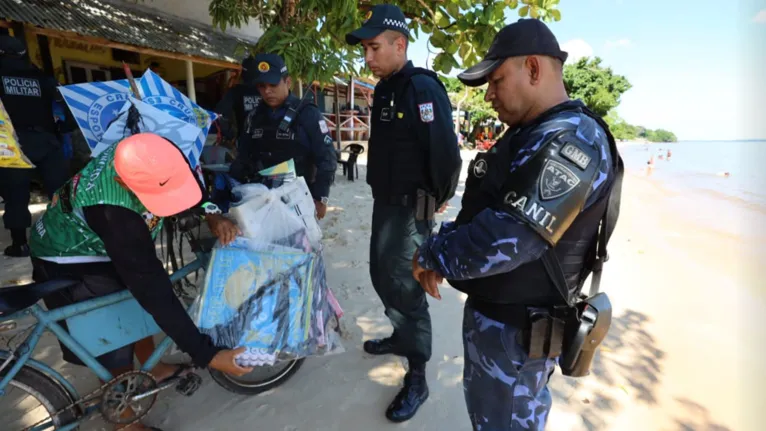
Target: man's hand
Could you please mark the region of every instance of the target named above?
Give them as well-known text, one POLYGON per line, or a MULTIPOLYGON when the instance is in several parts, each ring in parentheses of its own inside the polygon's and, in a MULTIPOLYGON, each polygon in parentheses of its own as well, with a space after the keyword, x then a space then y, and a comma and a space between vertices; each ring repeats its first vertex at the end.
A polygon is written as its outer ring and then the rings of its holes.
POLYGON ((316 215, 319 220, 321 220, 326 216, 327 208, 327 204, 323 203, 320 201, 315 200, 316 215))
POLYGON ((235 357, 245 352, 244 346, 233 350, 221 350, 216 354, 209 364, 209 367, 227 374, 235 376, 241 376, 249 373, 253 371, 253 367, 241 367, 235 363, 235 357))
POLYGON ((446 202, 435 212, 439 214, 443 213, 446 210, 448 206, 448 202, 446 202))
POLYGON ((221 215, 216 214, 214 215, 207 215, 206 218, 211 232, 218 238, 222 245, 227 245, 235 239, 237 235, 241 235, 241 230, 232 221, 221 215))
POLYGON ((419 252, 416 250, 412 260, 413 276, 419 283, 421 286, 428 294, 436 299, 441 299, 438 287, 438 284, 443 281, 443 277, 435 271, 425 269, 418 264, 419 252))

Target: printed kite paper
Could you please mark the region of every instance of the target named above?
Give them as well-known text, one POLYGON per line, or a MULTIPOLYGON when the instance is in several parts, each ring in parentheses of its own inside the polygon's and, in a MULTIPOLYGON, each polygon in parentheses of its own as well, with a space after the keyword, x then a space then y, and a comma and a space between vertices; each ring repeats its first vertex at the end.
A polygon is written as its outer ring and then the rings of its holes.
MULTIPOLYGON (((195 153, 196 139, 200 134, 200 128, 183 120, 174 117, 165 111, 131 97, 128 100, 135 105, 141 117, 138 126, 141 132, 152 132, 164 137, 177 145, 188 158, 192 167, 196 167, 199 162, 199 155, 195 158, 191 158, 195 153)), ((96 157, 106 149, 130 135, 126 127, 127 112, 131 104, 126 102, 118 118, 114 121, 103 135, 100 142, 92 151, 92 157, 96 157)))
POLYGON ((186 96, 149 69, 148 69, 137 83, 143 101, 160 109, 175 117, 200 128, 201 132, 190 149, 192 153, 186 153, 189 160, 195 160, 192 167, 196 167, 206 140, 207 135, 213 121, 217 118, 217 114, 204 109, 192 101, 186 96))
POLYGON ((95 149, 111 122, 123 108, 131 93, 127 79, 99 82, 93 82, 60 86, 59 90, 72 113, 90 149, 95 149))

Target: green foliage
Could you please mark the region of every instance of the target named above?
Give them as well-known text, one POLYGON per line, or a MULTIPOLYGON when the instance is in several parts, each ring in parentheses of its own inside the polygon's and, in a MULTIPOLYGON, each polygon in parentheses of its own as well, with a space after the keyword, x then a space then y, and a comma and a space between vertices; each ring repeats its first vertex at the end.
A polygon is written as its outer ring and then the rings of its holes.
POLYGON ((615 139, 620 140, 626 140, 645 139, 651 142, 677 142, 677 137, 671 132, 662 129, 652 130, 647 129, 641 126, 637 126, 629 124, 619 117, 613 109, 604 119, 607 123, 615 139))
POLYGON ((609 111, 619 105, 621 95, 632 87, 628 80, 623 76, 614 74, 611 68, 601 66, 601 60, 598 56, 594 58, 582 58, 575 63, 564 67, 564 83, 570 98, 582 100, 593 112, 605 117, 609 111))
POLYGON ((649 131, 647 139, 652 142, 677 142, 677 138, 672 132, 662 129, 656 129, 658 130, 649 131))
MULTIPOLYGON (((331 81, 333 75, 360 73, 362 53, 360 47, 349 47, 345 41, 345 35, 361 25, 367 10, 376 4, 388 2, 384 0, 212 0, 209 9, 214 25, 223 29, 243 26, 249 18, 255 18, 266 31, 251 52, 273 52, 282 55, 294 76, 306 80, 331 81)), ((485 0, 478 2, 471 0, 402 0, 393 2, 401 7, 410 20, 411 35, 429 34, 430 45, 442 51, 433 59, 433 70, 447 74, 455 68, 467 68, 479 62, 488 49, 497 31, 504 26, 507 13, 518 8, 518 16, 528 16, 546 21, 560 21, 561 15, 558 6, 559 0, 485 0)))

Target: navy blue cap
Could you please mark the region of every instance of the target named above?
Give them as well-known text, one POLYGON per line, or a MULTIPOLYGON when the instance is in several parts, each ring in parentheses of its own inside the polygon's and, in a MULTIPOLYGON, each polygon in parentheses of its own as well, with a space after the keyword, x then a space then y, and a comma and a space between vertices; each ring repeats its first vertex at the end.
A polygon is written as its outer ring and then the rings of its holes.
POLYGON ((494 38, 493 42, 483 60, 457 76, 467 86, 480 86, 487 82, 487 76, 500 66, 508 58, 535 55, 542 55, 560 59, 564 64, 569 54, 562 51, 555 36, 542 20, 528 18, 530 19, 520 19, 516 22, 508 25, 501 29, 494 38))
POLYGON ((373 7, 368 13, 366 19, 363 23, 362 27, 346 35, 346 42, 351 45, 355 45, 359 43, 363 40, 374 38, 386 30, 392 30, 397 31, 409 37, 409 29, 403 12, 398 6, 387 4, 381 4, 373 7))
MULTIPOLYGON (((279 55, 273 54, 257 54, 252 62, 248 61, 247 64, 255 68, 254 75, 253 84, 264 83, 274 85, 278 84, 282 78, 288 76, 288 72, 287 67, 284 61, 279 55)), ((242 67, 247 67, 244 63, 242 67)))

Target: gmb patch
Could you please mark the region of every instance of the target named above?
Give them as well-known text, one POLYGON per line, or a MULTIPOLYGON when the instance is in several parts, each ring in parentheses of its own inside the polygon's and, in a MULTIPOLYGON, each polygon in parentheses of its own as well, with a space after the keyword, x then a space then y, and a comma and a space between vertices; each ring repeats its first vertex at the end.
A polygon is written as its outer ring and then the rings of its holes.
POLYGON ((320 131, 324 134, 325 134, 329 133, 329 129, 327 124, 325 120, 321 120, 317 123, 319 123, 320 131))
POLYGON ((579 167, 580 169, 585 170, 591 162, 592 158, 580 149, 575 145, 571 143, 565 144, 560 151, 561 156, 565 158, 573 163, 579 167))

